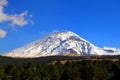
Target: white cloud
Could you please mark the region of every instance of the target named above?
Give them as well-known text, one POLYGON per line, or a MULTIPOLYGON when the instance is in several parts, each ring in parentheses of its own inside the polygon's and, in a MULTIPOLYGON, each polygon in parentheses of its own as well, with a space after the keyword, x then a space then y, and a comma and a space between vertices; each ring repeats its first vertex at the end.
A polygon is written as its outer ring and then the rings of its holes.
POLYGON ((1 29, 0 30, 0 38, 4 38, 6 36, 7 32, 5 30, 1 29))
POLYGON ((0 6, 4 6, 8 4, 7 0, 0 0, 0 6))
MULTIPOLYGON (((20 27, 28 24, 29 23, 33 24, 34 22, 31 20, 27 20, 26 17, 28 18, 32 18, 32 14, 28 15, 27 12, 28 11, 25 11, 19 14, 13 13, 15 14, 10 14, 4 13, 5 6, 8 4, 8 0, 0 0, 0 23, 8 22, 6 23, 9 23, 4 26, 8 26, 14 28, 15 26, 19 26, 20 27)), ((2 29, 0 29, 0 38, 4 38, 6 35, 6 31, 2 29)))
POLYGON ((4 7, 0 6, 0 23, 6 21, 7 21, 8 16, 7 15, 3 13, 3 8, 4 7))
POLYGON ((5 22, 10 22, 9 25, 13 27, 16 26, 23 26, 27 24, 28 24, 28 20, 25 19, 25 18, 27 15, 27 11, 23 12, 20 14, 8 14, 4 13, 4 5, 5 7, 8 3, 8 1, 6 0, 0 0, 0 23, 5 22))
POLYGON ((29 21, 25 20, 24 16, 28 15, 27 14, 27 11, 24 12, 18 15, 17 14, 13 15, 11 15, 8 17, 11 22, 11 24, 9 25, 13 26, 17 25, 18 26, 23 26, 29 23, 27 22, 29 21))

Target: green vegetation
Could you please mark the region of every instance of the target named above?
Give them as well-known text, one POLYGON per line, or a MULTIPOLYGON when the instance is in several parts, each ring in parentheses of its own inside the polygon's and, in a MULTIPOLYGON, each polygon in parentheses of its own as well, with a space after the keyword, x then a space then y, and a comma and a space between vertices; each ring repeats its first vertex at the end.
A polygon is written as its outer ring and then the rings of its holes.
POLYGON ((120 63, 119 61, 105 60, 107 59, 99 60, 85 60, 87 59, 78 57, 74 58, 70 57, 62 57, 58 56, 60 57, 53 57, 28 59, 20 59, 14 58, 0 57, 0 80, 120 80, 120 63), (62 60, 66 61, 63 64, 62 60), (64 59, 65 58, 67 59, 64 59), (58 61, 55 61, 56 60, 58 61))

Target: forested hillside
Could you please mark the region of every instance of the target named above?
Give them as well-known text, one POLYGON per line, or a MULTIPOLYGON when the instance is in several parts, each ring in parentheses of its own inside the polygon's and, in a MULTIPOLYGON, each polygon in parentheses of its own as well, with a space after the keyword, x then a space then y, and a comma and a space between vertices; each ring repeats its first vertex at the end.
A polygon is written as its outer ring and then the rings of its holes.
POLYGON ((91 60, 85 59, 85 57, 62 57, 58 56, 56 57, 52 57, 28 59, 11 58, 5 57, 0 57, 0 64, 1 62, 0 69, 0 80, 120 80, 120 63, 118 59, 118 61, 108 60, 105 58, 101 59, 99 58, 96 60, 91 58, 91 60), (65 61, 64 63, 61 61, 65 61))

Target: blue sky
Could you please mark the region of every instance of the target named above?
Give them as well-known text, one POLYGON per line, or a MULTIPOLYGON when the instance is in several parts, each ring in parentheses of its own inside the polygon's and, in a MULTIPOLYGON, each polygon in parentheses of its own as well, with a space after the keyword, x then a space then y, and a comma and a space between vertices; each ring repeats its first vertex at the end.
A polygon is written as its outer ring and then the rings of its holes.
POLYGON ((107 46, 120 48, 120 0, 35 0, 29 0, 31 1, 25 0, 0 0, 0 53, 6 52, 15 49, 35 40, 39 39, 44 36, 53 32, 58 31, 68 30, 72 31, 76 33, 85 39, 89 41, 95 45, 101 47, 107 46))

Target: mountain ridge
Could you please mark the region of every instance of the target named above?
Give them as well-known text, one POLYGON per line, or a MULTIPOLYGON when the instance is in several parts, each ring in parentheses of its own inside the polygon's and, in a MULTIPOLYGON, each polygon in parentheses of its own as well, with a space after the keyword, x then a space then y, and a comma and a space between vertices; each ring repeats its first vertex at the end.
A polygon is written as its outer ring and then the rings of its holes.
POLYGON ((61 55, 65 55, 71 53, 73 53, 75 57, 75 54, 79 55, 118 55, 120 54, 120 50, 119 49, 117 50, 116 48, 116 50, 112 48, 101 48, 97 47, 88 41, 82 38, 78 35, 70 31, 66 30, 65 31, 59 32, 54 33, 44 37, 38 40, 26 45, 22 47, 11 51, 4 54, 3 55, 3 56, 18 57, 37 57, 46 56, 61 55))

